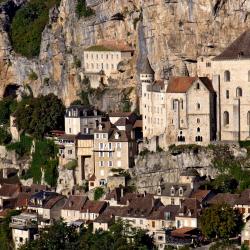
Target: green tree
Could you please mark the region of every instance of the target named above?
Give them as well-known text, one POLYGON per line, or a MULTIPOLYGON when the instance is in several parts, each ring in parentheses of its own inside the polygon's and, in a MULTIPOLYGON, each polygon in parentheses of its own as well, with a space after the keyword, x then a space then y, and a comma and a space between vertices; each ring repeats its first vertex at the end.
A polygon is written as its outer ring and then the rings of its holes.
POLYGON ((44 229, 41 233, 39 239, 30 242, 21 247, 20 250, 72 250, 79 249, 79 236, 74 226, 67 226, 67 224, 61 221, 57 221, 53 225, 49 227, 44 229))
POLYGON ((10 220, 11 222, 11 217, 16 215, 20 214, 20 211, 13 210, 9 212, 8 212, 7 216, 3 219, 0 222, 0 250, 9 250, 13 249, 12 239, 11 230, 9 226, 10 220))
POLYGON ((229 205, 225 204, 219 204, 206 209, 202 215, 201 218, 201 225, 202 233, 208 238, 216 238, 227 239, 232 236, 234 236, 238 233, 239 233, 243 225, 241 216, 240 215, 237 210, 232 209, 229 205))
POLYGON ((64 118, 65 108, 62 102, 58 97, 53 94, 50 94, 45 96, 40 96, 36 98, 30 97, 25 99, 21 102, 18 105, 16 112, 15 112, 18 129, 23 129, 26 133, 30 134, 36 138, 41 138, 47 133, 54 129, 64 129, 64 118))
POLYGON ((10 134, 6 129, 5 127, 0 127, 0 145, 5 145, 11 142, 11 138, 12 139, 10 134))
POLYGON ((96 200, 96 201, 100 199, 104 194, 105 193, 102 187, 97 187, 94 192, 94 200, 96 200))

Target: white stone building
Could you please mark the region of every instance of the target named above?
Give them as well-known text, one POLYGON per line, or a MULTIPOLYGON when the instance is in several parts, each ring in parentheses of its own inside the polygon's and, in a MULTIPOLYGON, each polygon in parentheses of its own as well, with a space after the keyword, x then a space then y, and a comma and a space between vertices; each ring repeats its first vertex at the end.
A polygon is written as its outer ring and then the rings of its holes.
POLYGON ((118 72, 118 66, 122 61, 131 59, 133 55, 133 49, 127 45, 124 41, 102 41, 102 42, 92 46, 88 48, 84 51, 84 77, 86 77, 90 80, 91 88, 97 88, 101 84, 108 84, 107 79, 118 72))
POLYGON ((38 218, 37 214, 27 213, 23 213, 21 214, 16 216, 12 216, 10 226, 12 233, 12 238, 14 243, 15 249, 19 248, 27 242, 34 239, 35 236, 38 232, 38 218))
POLYGON ((247 30, 219 55, 212 60, 213 85, 217 95, 217 139, 223 141, 235 141, 246 140, 250 138, 250 68, 250 30, 247 30))

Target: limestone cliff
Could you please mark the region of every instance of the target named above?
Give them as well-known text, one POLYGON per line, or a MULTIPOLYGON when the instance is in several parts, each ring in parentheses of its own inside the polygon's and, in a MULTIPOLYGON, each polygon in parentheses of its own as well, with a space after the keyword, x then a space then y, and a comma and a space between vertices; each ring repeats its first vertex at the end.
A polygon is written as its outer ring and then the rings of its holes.
MULTIPOLYGON (((74 63, 75 58, 83 61, 82 52, 84 48, 102 39, 122 39, 135 48, 135 55, 127 70, 119 74, 115 80, 116 91, 111 91, 108 98, 99 96, 99 102, 100 108, 111 107, 106 102, 111 102, 111 106, 116 108, 116 104, 121 101, 121 90, 127 87, 136 87, 141 56, 147 53, 158 78, 163 76, 163 68, 171 68, 173 74, 181 74, 186 68, 191 75, 196 74, 196 64, 197 56, 202 55, 207 56, 217 54, 236 37, 249 26, 249 18, 250 2, 243 0, 234 1, 224 0, 127 0, 86 1, 95 9, 96 15, 88 19, 76 17, 75 9, 77 0, 62 0, 59 9, 55 8, 50 11, 50 21, 43 33, 39 58, 29 60, 17 54, 12 50, 7 31, 11 16, 15 11, 25 0, 7 0, 0 7, 0 95, 3 95, 7 85, 21 86, 30 85, 34 94, 54 92, 68 104, 76 98, 78 93, 83 89, 81 78, 82 68, 77 68, 74 63), (38 76, 38 80, 30 80, 28 76, 33 70, 38 76), (115 14, 121 14, 122 18, 115 18, 115 14)), ((135 91, 131 93, 131 98, 136 101, 135 91)))

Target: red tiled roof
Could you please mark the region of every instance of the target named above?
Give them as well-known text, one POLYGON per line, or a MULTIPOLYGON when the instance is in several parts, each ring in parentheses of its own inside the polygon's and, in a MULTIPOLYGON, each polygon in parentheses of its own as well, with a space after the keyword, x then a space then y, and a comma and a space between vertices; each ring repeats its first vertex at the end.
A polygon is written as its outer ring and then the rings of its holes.
POLYGON ((199 189, 197 190, 193 193, 192 194, 190 198, 195 198, 200 202, 202 202, 211 192, 211 190, 201 190, 199 189))
POLYGON ((28 206, 28 202, 31 196, 31 193, 21 192, 23 193, 19 193, 15 206, 20 208, 22 207, 26 207, 28 206))
POLYGON ((67 210, 78 210, 80 211, 81 209, 87 201, 88 199, 88 197, 79 195, 71 195, 67 200, 62 209, 67 210))
POLYGON ((0 190, 0 196, 7 197, 12 197, 16 195, 20 192, 21 189, 19 184, 3 184, 3 185, 0 190))
POLYGON ((82 213, 87 213, 85 212, 94 213, 98 213, 98 214, 104 210, 106 208, 107 204, 105 201, 96 201, 88 200, 84 205, 81 210, 82 213))
POLYGON ((132 115, 134 113, 132 112, 111 112, 110 114, 109 112, 109 117, 128 117, 132 115))
POLYGON ((190 236, 194 234, 194 231, 196 231, 196 228, 188 227, 182 227, 184 228, 179 228, 171 232, 171 235, 177 237, 183 237, 190 236))
POLYGON ((213 85, 212 87, 212 82, 206 77, 172 77, 169 82, 167 89, 167 93, 186 93, 188 90, 196 80, 200 80, 210 92, 214 92, 213 85))

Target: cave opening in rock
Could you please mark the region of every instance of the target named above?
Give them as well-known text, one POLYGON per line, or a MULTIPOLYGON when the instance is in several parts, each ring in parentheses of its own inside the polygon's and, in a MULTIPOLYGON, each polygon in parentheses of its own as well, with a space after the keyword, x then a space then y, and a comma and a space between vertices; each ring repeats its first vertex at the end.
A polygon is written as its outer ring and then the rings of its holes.
POLYGON ((11 97, 16 98, 17 96, 17 92, 20 86, 16 84, 10 84, 6 86, 3 96, 4 98, 7 97, 11 97))

